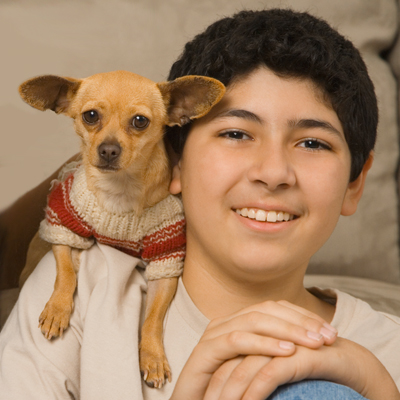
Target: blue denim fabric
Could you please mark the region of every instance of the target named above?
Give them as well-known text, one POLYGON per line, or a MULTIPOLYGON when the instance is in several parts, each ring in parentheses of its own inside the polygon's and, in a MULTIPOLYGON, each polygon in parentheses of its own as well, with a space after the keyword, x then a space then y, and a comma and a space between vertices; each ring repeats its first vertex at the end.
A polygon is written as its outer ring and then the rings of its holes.
POLYGON ((268 397, 268 400, 365 400, 365 398, 350 388, 330 382, 318 380, 309 380, 307 381, 303 381, 291 384, 284 385, 278 388, 272 395, 268 397))

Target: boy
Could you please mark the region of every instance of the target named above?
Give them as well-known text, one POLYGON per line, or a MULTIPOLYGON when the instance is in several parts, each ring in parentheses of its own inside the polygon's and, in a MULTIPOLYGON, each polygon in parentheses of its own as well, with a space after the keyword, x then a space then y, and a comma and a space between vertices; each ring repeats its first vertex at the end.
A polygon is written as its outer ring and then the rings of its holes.
POLYGON ((301 283, 310 258, 330 235, 340 215, 352 215, 356 210, 371 163, 377 123, 376 98, 364 64, 354 47, 322 21, 308 15, 284 10, 271 10, 256 12, 244 12, 217 22, 187 45, 183 54, 171 70, 170 79, 189 74, 207 75, 221 80, 227 87, 227 94, 206 117, 182 129, 170 129, 168 137, 181 158, 174 168, 170 191, 182 195, 187 221, 187 252, 183 276, 166 320, 165 343, 173 374, 173 382, 158 390, 140 386, 137 339, 145 281, 137 268, 139 261, 106 246, 98 245, 83 253, 71 326, 62 340, 46 342, 33 324, 54 283, 54 261, 51 253, 47 255, 27 282, 0 339, 1 362, 0 391, 5 398, 35 398, 153 398, 190 399, 241 398, 264 399, 282 384, 292 394, 304 389, 306 398, 329 398, 334 392, 345 398, 399 399, 400 373, 398 365, 400 320, 371 310, 366 304, 338 291, 306 290, 301 283), (289 387, 285 384, 308 379, 332 381, 353 390, 316 381, 289 387), (22 378, 24 387, 15 385, 15 376, 22 378), (319 392, 312 394, 310 385, 318 388, 319 392))

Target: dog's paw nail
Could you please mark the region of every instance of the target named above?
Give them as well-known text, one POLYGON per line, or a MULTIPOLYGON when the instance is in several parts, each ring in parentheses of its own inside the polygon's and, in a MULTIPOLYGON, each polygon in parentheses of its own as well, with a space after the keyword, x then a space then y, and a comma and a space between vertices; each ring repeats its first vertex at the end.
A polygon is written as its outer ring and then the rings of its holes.
POLYGON ((141 371, 141 375, 143 379, 144 380, 146 381, 148 377, 149 373, 149 371, 147 370, 143 370, 145 371, 141 371))
POLYGON ((166 378, 170 383, 172 379, 171 373, 168 371, 166 371, 164 375, 165 376, 165 380, 166 378))
POLYGON ((150 382, 146 381, 145 380, 146 385, 151 388, 155 388, 156 387, 154 383, 155 382, 149 381, 150 382))

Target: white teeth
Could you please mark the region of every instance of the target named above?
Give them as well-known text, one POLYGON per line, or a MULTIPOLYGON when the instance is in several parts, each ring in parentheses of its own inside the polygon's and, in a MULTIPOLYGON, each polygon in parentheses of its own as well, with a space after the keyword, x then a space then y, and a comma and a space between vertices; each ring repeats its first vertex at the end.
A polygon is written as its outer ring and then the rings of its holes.
POLYGON ((256 221, 279 222, 293 220, 295 216, 286 212, 278 211, 266 211, 259 209, 257 210, 253 209, 243 208, 241 209, 236 209, 236 213, 244 217, 249 217, 247 218, 258 220, 256 221))
POLYGON ((248 209, 248 218, 255 219, 256 213, 254 209, 250 209, 249 211, 248 209))
POLYGON ((270 222, 276 222, 277 218, 277 215, 275 211, 270 211, 268 212, 267 221, 270 222))
MULTIPOLYGON (((267 215, 267 213, 263 210, 258 210, 256 213, 256 218, 254 218, 258 221, 266 221, 267 215)), ((269 213, 268 214, 269 216, 269 213)))
POLYGON ((285 212, 283 215, 284 222, 285 221, 289 221, 290 217, 290 214, 285 212))

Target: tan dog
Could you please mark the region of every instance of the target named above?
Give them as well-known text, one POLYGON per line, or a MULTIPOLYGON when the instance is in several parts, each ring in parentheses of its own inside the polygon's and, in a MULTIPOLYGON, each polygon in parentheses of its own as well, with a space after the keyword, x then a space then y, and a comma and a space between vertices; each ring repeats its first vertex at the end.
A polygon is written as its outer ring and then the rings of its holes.
MULTIPOLYGON (((48 339, 61 335, 68 325, 73 306, 73 296, 76 286, 76 273, 79 253, 75 249, 89 248, 93 243, 93 237, 103 243, 114 245, 130 254, 138 256, 149 262, 146 273, 151 269, 148 285, 145 319, 141 334, 140 353, 140 368, 146 382, 151 387, 161 387, 166 379, 171 380, 171 374, 162 343, 164 315, 176 291, 178 276, 183 265, 184 235, 183 209, 179 208, 180 200, 168 193, 171 172, 163 141, 164 126, 182 125, 207 113, 223 96, 226 88, 218 81, 205 77, 187 76, 171 82, 155 83, 141 76, 125 71, 107 73, 97 74, 82 80, 47 75, 28 80, 20 86, 21 97, 30 105, 40 110, 50 109, 73 118, 76 132, 82 139, 81 151, 82 157, 81 166, 76 166, 64 182, 58 182, 49 199, 47 210, 47 219, 41 224, 41 236, 51 243, 57 266, 57 275, 53 293, 39 319, 39 326, 48 339), (124 223, 127 214, 133 216, 128 225, 134 225, 138 228, 131 233, 132 237, 121 237, 108 225, 99 222, 103 215, 117 217, 118 230, 124 223), (164 248, 161 254, 149 255, 160 243, 157 238, 167 230, 171 238, 162 238, 162 243, 170 243, 169 248, 164 248), (63 225, 72 214, 73 224, 79 226, 73 234, 71 226, 63 225), (159 221, 148 227, 150 232, 141 232, 149 221, 155 218, 159 221), (96 221, 91 221, 98 208, 102 210, 96 221), (178 260, 178 264, 165 264, 166 260, 178 260), (147 248, 135 247, 147 242, 147 248), (91 206, 86 216, 87 202, 91 206), (172 204, 174 212, 166 210, 172 204), (65 207, 61 209, 61 203, 69 203, 65 207), (163 219, 159 214, 169 214, 163 219), (96 228, 88 226, 92 222, 96 228), (80 189, 81 183, 87 185, 80 189)), ((32 242, 30 254, 35 253, 33 257, 29 257, 23 275, 25 279, 48 248, 40 245, 40 240, 37 235, 32 242)))

